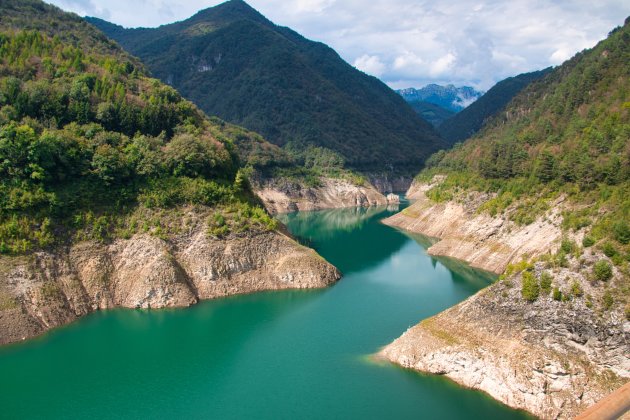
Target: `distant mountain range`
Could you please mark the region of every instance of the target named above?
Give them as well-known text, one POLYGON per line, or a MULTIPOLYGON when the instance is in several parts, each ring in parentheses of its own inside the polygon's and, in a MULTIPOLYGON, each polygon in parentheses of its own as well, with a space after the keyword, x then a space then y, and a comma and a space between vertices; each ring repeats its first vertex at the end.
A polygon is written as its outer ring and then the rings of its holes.
POLYGON ((415 103, 419 101, 427 102, 437 105, 454 113, 458 112, 465 108, 475 101, 483 95, 483 91, 478 91, 469 86, 457 87, 451 84, 444 86, 434 84, 430 84, 420 89, 408 88, 395 91, 404 98, 408 103, 415 103))
MULTIPOLYGON (((87 19, 133 54, 142 59, 154 76, 173 86, 207 113, 263 134, 270 141, 281 146, 291 144, 321 146, 340 154, 348 167, 365 172, 393 171, 410 173, 418 170, 426 158, 446 145, 432 127, 412 110, 403 99, 378 79, 360 72, 340 58, 336 52, 324 44, 310 41, 288 28, 275 25, 243 1, 232 0, 217 6, 203 10, 187 20, 154 28, 127 29, 96 18, 87 19)), ((450 101, 464 104, 472 99, 467 90, 450 101)))

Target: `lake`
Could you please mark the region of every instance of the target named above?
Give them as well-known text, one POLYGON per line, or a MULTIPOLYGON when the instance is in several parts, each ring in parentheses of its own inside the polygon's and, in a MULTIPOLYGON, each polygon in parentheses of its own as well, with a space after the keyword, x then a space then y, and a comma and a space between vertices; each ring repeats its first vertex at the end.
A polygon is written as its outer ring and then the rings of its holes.
POLYGON ((208 301, 187 309, 149 310, 119 309, 99 312, 33 340, 0 348, 0 418, 153 418, 282 419, 335 418, 350 419, 522 419, 530 416, 502 405, 481 392, 465 389, 442 377, 420 374, 385 363, 372 362, 369 356, 421 320, 462 301, 490 283, 493 277, 454 261, 431 258, 424 249, 430 244, 426 238, 409 236, 378 222, 394 212, 385 208, 354 208, 290 214, 279 217, 293 234, 339 268, 345 275, 338 284, 324 290, 267 292, 208 301))

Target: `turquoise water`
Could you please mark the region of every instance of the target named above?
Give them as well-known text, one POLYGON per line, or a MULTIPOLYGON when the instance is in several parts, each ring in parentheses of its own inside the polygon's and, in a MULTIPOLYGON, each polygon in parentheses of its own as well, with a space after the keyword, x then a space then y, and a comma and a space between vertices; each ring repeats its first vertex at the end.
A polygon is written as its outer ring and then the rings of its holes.
POLYGON ((27 342, 0 348, 0 418, 207 418, 304 419, 308 418, 379 419, 516 419, 528 416, 503 406, 482 393, 459 387, 443 377, 420 375, 388 364, 372 363, 368 357, 417 322, 466 298, 492 281, 485 275, 448 260, 435 260, 425 253, 426 239, 412 238, 378 222, 392 213, 381 208, 296 213, 282 218, 292 232, 342 270, 345 276, 338 284, 325 290, 269 292, 204 302, 186 310, 115 310, 96 313, 76 323, 27 342))

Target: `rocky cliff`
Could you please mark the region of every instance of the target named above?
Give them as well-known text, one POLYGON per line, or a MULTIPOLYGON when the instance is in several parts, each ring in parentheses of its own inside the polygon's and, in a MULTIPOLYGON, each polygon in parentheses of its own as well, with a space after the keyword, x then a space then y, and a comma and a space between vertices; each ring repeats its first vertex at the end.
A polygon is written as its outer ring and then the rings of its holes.
POLYGON ((500 217, 492 217, 476 211, 481 203, 489 198, 474 192, 459 202, 433 203, 423 193, 432 186, 415 183, 408 193, 417 200, 411 207, 384 221, 388 224, 440 239, 429 248, 430 254, 454 257, 486 270, 504 274, 498 282, 458 305, 414 326, 378 354, 384 358, 405 367, 431 373, 445 375, 463 385, 485 391, 495 398, 513 407, 526 410, 543 418, 572 418, 630 379, 630 323, 628 319, 628 293, 630 280, 625 272, 616 267, 599 251, 575 246, 571 251, 554 253, 559 247, 562 236, 560 211, 564 204, 560 198, 545 216, 526 226, 519 226, 500 217), (595 278, 595 264, 603 261, 611 268, 610 277, 604 281, 595 278), (522 263, 506 267, 523 259, 538 260, 533 264, 522 263))
POLYGON ((23 257, 1 257, 0 262, 0 344, 13 342, 37 335, 47 330, 70 322, 93 311, 118 306, 130 308, 156 308, 189 306, 201 300, 242 293, 293 288, 315 288, 329 285, 340 278, 340 273, 312 250, 302 246, 278 231, 257 231, 230 235, 222 240, 207 235, 205 219, 208 215, 189 208, 185 215, 186 225, 182 233, 164 238, 148 234, 138 234, 128 239, 118 239, 109 244, 85 242, 48 252, 39 252, 23 257))
MULTIPOLYGON (((553 285, 564 292, 565 298, 557 300, 547 292, 532 303, 521 297, 522 273, 498 282, 458 305, 420 323, 410 329, 380 352, 380 356, 404 367, 446 376, 465 386, 485 391, 493 397, 512 407, 528 411, 542 418, 572 418, 626 382, 630 379, 630 323, 625 319, 622 305, 614 305, 606 309, 605 298, 606 290, 616 287, 627 287, 627 282, 619 272, 609 284, 593 283, 582 277, 573 265, 581 263, 573 260, 570 268, 553 271, 553 285), (579 284, 580 292, 570 294, 574 284, 579 284)), ((539 277, 545 266, 537 263, 532 270, 539 277)))
POLYGON ((520 226, 500 216, 494 217, 476 211, 478 206, 490 197, 483 194, 472 192, 461 202, 450 201, 442 203, 434 203, 423 194, 431 185, 414 183, 409 191, 409 196, 416 200, 410 207, 384 221, 385 224, 439 239, 441 239, 427 250, 432 255, 446 256, 466 261, 474 267, 499 274, 503 272, 509 263, 542 255, 557 249, 562 233, 560 227, 561 219, 560 215, 561 199, 554 203, 554 210, 530 225, 520 226))
POLYGON ((388 203, 386 197, 369 184, 363 185, 356 185, 346 180, 341 179, 321 178, 319 185, 309 186, 300 181, 294 181, 286 179, 272 179, 257 183, 254 187, 256 194, 262 201, 269 212, 273 214, 297 211, 316 210, 331 208, 354 207, 361 207, 379 205, 384 205, 388 203))

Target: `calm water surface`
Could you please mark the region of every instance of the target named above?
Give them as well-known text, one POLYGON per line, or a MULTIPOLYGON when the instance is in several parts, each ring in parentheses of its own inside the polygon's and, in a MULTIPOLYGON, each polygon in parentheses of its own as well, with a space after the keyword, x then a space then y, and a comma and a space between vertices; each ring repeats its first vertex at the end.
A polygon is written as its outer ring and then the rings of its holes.
POLYGON ((0 418, 200 418, 303 419, 309 418, 376 419, 520 419, 528 416, 503 406, 482 393, 458 387, 442 377, 420 375, 388 364, 374 364, 367 357, 422 319, 432 315, 468 297, 492 281, 487 276, 447 260, 436 260, 426 255, 423 238, 414 238, 378 223, 392 212, 382 208, 297 213, 281 217, 291 231, 343 271, 345 277, 336 285, 325 290, 272 292, 208 301, 185 310, 115 310, 96 313, 76 323, 27 342, 0 348, 0 418))

